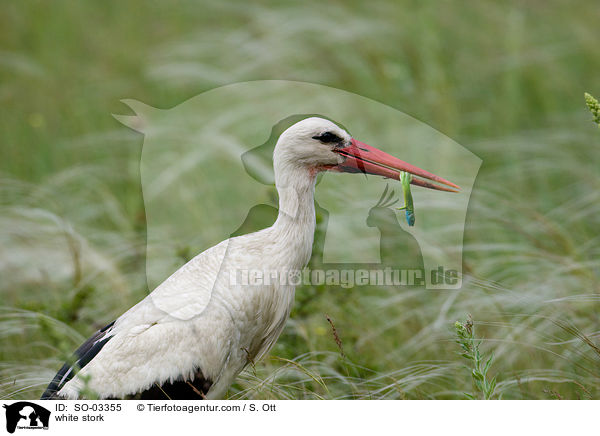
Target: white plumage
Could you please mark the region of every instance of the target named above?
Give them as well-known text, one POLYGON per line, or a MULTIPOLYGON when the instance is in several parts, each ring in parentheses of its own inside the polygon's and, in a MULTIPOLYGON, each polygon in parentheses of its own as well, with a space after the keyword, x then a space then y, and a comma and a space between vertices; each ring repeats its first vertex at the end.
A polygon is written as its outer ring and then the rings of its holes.
MULTIPOLYGON (((179 269, 144 299, 82 345, 75 355, 79 372, 67 364, 61 369, 41 398, 78 398, 87 378, 87 387, 103 398, 150 397, 158 392, 162 398, 221 398, 239 373, 249 362, 258 360, 269 351, 279 336, 289 315, 294 299, 295 286, 275 280, 268 284, 252 285, 236 284, 233 279, 243 270, 276 271, 282 275, 303 269, 310 258, 315 225, 314 188, 317 173, 324 170, 355 172, 360 171, 395 177, 389 168, 406 169, 400 160, 383 161, 382 157, 394 158, 351 138, 349 134, 330 121, 318 118, 308 118, 287 129, 278 140, 274 153, 274 169, 276 185, 279 195, 279 216, 272 226, 258 232, 228 239, 202 252, 179 269), (375 169, 368 167, 373 162, 382 165, 375 169), (370 152, 374 153, 371 159, 364 158, 370 152)), ((454 186, 449 182, 410 166, 408 170, 418 175, 454 186)))

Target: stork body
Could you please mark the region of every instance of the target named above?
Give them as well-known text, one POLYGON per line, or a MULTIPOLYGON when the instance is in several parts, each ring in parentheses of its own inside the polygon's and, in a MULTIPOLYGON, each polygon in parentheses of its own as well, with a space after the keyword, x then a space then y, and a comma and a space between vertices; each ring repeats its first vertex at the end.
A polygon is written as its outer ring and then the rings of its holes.
MULTIPOLYGON (((209 399, 222 398, 237 375, 248 363, 258 360, 271 349, 284 327, 293 304, 295 286, 287 280, 266 280, 262 283, 237 283, 241 271, 275 272, 282 278, 305 267, 311 255, 315 224, 314 189, 317 172, 328 170, 354 172, 365 172, 399 178, 389 167, 401 169, 455 187, 450 182, 407 164, 355 140, 345 131, 329 121, 318 118, 310 118, 293 125, 281 135, 274 150, 274 168, 276 185, 279 195, 279 216, 272 226, 258 232, 228 239, 199 254, 178 270, 143 300, 93 336, 76 351, 73 364, 64 364, 41 398, 79 398, 84 387, 98 394, 100 398, 209 399), (380 161, 382 166, 376 169, 368 166, 380 161)), ((449 190, 415 178, 418 185, 449 190)))

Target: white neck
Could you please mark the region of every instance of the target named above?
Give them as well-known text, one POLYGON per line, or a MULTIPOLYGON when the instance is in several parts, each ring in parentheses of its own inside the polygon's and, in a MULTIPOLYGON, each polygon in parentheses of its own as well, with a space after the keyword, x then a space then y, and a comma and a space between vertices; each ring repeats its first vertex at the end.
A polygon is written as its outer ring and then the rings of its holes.
POLYGON ((277 243, 286 255, 287 268, 296 269, 301 269, 305 267, 311 255, 315 228, 314 192, 316 173, 302 167, 289 166, 285 168, 277 168, 275 172, 276 187, 279 195, 279 211, 277 220, 270 229, 277 243))

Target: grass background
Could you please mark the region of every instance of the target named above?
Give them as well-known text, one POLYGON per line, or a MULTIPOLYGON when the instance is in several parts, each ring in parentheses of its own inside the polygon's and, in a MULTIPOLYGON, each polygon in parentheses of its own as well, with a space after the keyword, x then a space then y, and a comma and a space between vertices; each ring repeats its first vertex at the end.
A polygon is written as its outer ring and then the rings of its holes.
POLYGON ((484 351, 496 355, 489 373, 498 379, 496 399, 600 398, 600 134, 584 104, 583 91, 600 94, 600 10, 594 1, 463 2, 403 1, 303 2, 301 6, 271 0, 260 5, 209 0, 192 1, 12 2, 5 5, 0 20, 0 122, 2 158, 0 162, 0 296, 0 398, 36 398, 60 365, 60 361, 86 337, 147 294, 144 271, 145 221, 139 176, 142 136, 120 125, 110 114, 128 112, 118 100, 130 97, 161 108, 171 107, 196 94, 223 84, 254 79, 302 80, 332 86, 375 99, 424 121, 459 142, 484 160, 471 198, 465 236, 464 285, 460 291, 428 292, 421 289, 359 288, 353 290, 300 288, 289 324, 269 357, 243 373, 228 395, 234 398, 460 398, 474 389, 454 339, 453 322, 472 314, 484 351), (334 322, 346 355, 342 358, 324 313, 334 322))

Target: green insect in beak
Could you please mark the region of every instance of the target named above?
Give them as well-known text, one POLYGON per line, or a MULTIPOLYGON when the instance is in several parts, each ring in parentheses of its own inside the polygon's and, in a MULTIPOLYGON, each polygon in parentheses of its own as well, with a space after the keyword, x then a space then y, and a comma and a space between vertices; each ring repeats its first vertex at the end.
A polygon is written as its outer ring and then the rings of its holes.
POLYGON ((404 206, 397 210, 405 210, 406 218, 408 225, 412 227, 415 223, 415 216, 413 202, 410 185, 412 180, 412 174, 405 172, 400 172, 400 180, 402 185, 404 201, 404 206))

